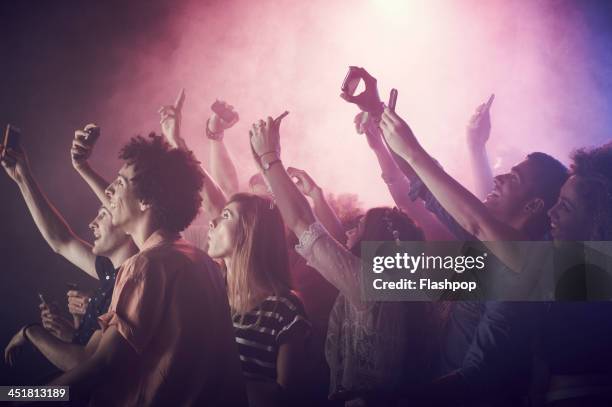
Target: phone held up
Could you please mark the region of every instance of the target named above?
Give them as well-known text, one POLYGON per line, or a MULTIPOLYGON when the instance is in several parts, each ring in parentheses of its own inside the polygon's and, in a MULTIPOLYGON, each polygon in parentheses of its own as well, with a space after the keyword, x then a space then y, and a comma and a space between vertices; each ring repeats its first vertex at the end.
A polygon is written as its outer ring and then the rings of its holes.
POLYGON ((376 117, 381 115, 383 108, 383 104, 379 96, 375 78, 370 75, 365 69, 354 66, 349 66, 349 70, 343 81, 341 88, 342 93, 347 96, 356 98, 348 101, 357 105, 361 110, 369 113, 376 117), (359 95, 355 95, 362 80, 364 90, 359 95))
POLYGON ((8 124, 6 128, 2 145, 3 145, 2 154, 2 158, 4 158, 5 151, 8 149, 19 150, 21 141, 21 130, 18 128, 10 124, 8 124))
POLYGON ((85 141, 90 145, 96 144, 95 143, 100 136, 100 128, 96 126, 97 127, 91 127, 88 129, 86 131, 85 141))
POLYGON ((391 111, 395 112, 396 105, 397 101, 398 93, 397 89, 393 88, 390 93, 389 101, 388 102, 388 106, 391 111))
POLYGON ((350 66, 348 71, 345 77, 341 87, 342 92, 350 96, 354 96, 356 90, 362 78, 360 74, 359 68, 354 66, 350 66))

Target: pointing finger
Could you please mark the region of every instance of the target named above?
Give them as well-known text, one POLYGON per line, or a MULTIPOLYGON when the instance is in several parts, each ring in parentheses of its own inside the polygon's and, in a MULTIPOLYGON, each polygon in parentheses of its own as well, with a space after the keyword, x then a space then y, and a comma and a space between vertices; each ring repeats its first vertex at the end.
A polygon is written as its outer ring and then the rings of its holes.
POLYGON ((489 110, 495 98, 495 94, 491 94, 487 102, 486 103, 486 109, 489 110))
POLYGON ((181 111, 182 108, 184 103, 185 97, 185 90, 186 89, 182 88, 178 95, 176 100, 174 104, 174 107, 177 109, 175 110, 181 111))

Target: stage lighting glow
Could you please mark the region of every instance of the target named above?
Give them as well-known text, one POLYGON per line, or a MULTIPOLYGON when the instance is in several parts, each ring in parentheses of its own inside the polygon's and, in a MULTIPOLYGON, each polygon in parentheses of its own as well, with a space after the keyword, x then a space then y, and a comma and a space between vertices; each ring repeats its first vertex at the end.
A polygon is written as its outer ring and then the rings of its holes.
POLYGON ((594 113, 578 107, 569 96, 570 92, 581 95, 581 100, 601 101, 600 90, 589 76, 588 61, 581 53, 566 50, 581 50, 584 27, 560 13, 536 2, 475 1, 371 0, 329 2, 318 0, 308 2, 272 1, 251 2, 238 0, 205 6, 194 0, 172 22, 180 44, 172 55, 156 55, 154 41, 146 51, 128 50, 129 71, 139 73, 129 88, 118 89, 117 99, 139 110, 130 110, 130 124, 155 123, 155 108, 171 101, 180 87, 187 89, 183 128, 204 164, 208 161, 201 135, 205 116, 213 99, 222 98, 235 105, 242 119, 225 139, 244 181, 256 171, 245 136, 252 121, 289 110, 282 128, 284 163, 306 169, 328 192, 356 192, 367 206, 392 203, 374 156, 363 137, 354 133, 353 118, 359 110, 339 98, 340 86, 349 65, 363 66, 377 77, 381 99, 387 100, 390 88, 398 88, 397 112, 409 123, 426 149, 451 173, 470 184, 464 129, 475 108, 492 93, 498 95, 491 110, 493 129, 488 148, 497 170, 504 171, 531 150, 546 151, 566 161, 570 150, 582 144, 573 133, 585 134, 581 117, 591 117, 586 127, 595 129, 594 113), (558 47, 558 26, 573 34, 564 38, 564 49, 558 47))

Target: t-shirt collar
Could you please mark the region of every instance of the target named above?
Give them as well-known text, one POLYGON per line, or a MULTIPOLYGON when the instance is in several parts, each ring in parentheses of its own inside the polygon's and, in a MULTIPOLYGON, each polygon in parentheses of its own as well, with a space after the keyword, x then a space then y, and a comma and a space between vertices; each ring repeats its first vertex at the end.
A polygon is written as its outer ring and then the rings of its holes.
POLYGON ((161 229, 158 229, 149 236, 145 241, 142 247, 141 251, 166 243, 168 243, 177 240, 180 236, 176 233, 168 232, 161 229))

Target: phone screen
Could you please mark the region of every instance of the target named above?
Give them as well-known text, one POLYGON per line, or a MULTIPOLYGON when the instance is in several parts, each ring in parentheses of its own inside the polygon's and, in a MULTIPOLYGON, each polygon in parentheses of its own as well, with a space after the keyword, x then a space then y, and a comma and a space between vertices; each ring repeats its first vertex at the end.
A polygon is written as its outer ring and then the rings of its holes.
POLYGON ((86 142, 91 145, 95 144, 100 135, 100 128, 98 127, 92 127, 86 131, 87 134, 85 138, 86 142))
POLYGON ((6 129, 5 134, 3 145, 4 145, 5 149, 10 148, 15 150, 19 149, 20 144, 21 132, 17 127, 8 124, 6 129))

